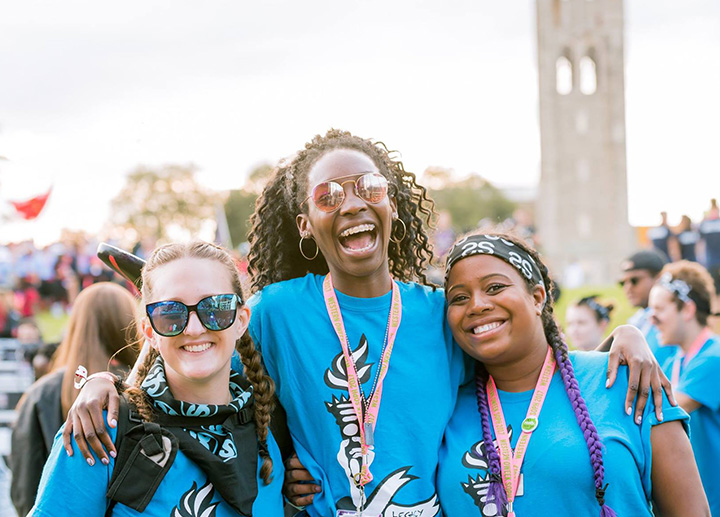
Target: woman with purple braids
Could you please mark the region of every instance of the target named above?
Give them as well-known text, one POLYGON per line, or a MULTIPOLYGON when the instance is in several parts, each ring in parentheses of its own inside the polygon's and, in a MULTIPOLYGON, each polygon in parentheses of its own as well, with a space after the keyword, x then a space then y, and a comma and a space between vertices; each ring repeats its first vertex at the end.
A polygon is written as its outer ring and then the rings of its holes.
POLYGON ((475 378, 462 387, 441 448, 437 484, 438 493, 445 515, 481 516, 596 515, 603 517, 653 515, 710 515, 686 431, 688 414, 664 400, 659 418, 651 402, 643 411, 641 425, 635 425, 622 411, 628 381, 626 372, 620 369, 615 385, 607 390, 603 378, 608 365, 607 355, 595 353, 570 354, 553 318, 553 304, 546 288, 551 281, 537 253, 512 236, 498 234, 468 235, 457 242, 448 255, 446 278, 447 318, 456 342, 475 362, 475 378))

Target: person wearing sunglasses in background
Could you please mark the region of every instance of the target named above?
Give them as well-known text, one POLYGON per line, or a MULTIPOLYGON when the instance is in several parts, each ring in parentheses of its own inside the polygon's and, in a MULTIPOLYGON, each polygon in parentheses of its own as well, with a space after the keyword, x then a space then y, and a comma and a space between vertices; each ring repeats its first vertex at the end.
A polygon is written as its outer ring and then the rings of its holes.
POLYGON ((675 353, 666 360, 662 367, 671 380, 680 406, 690 414, 690 440, 713 515, 720 515, 720 338, 714 334, 708 324, 708 318, 716 315, 713 310, 715 291, 713 279, 707 270, 698 263, 685 260, 666 265, 650 294, 650 307, 652 311, 652 320, 659 330, 661 345, 676 343, 675 353))
POLYGON ((637 312, 629 319, 627 323, 636 327, 642 332, 659 364, 663 364, 667 358, 674 354, 676 348, 672 345, 660 346, 658 330, 651 320, 651 311, 648 307, 650 291, 658 278, 662 269, 668 262, 668 258, 659 251, 654 249, 638 251, 621 263, 621 276, 619 280, 619 284, 631 305, 638 308, 637 312))
MULTIPOLYGON (((147 312, 141 323, 143 336, 151 346, 138 368, 133 385, 123 393, 135 415, 134 426, 122 438, 119 457, 102 458, 96 468, 80 454, 66 455, 61 438, 57 439, 43 473, 36 505, 31 512, 33 516, 106 515, 193 515, 234 516, 238 515, 283 516, 282 484, 283 468, 280 451, 268 427, 273 404, 273 384, 262 368, 262 361, 246 331, 251 311, 243 304, 238 270, 229 254, 215 245, 200 242, 162 246, 153 252, 143 270, 142 298, 147 312), (244 376, 231 363, 236 347, 242 359, 244 376), (124 445, 137 442, 138 446, 126 455, 124 445)), ((110 429, 110 438, 115 439, 116 430, 110 429)))
MULTIPOLYGON (((296 504, 308 504, 307 514, 332 517, 360 511, 365 517, 412 515, 430 517, 441 514, 435 486, 439 447, 464 373, 464 359, 446 326, 444 294, 426 280, 425 267, 432 255, 427 229, 434 207, 425 190, 384 145, 332 129, 324 136, 318 135, 288 162, 279 165, 257 202, 250 237, 249 265, 255 294, 248 302, 253 311, 249 332, 262 351, 266 367, 276 383, 278 397, 285 409, 297 456, 288 461, 286 496, 296 504)), ((100 378, 84 389, 72 421, 77 433, 93 432, 101 418, 87 407, 109 398, 112 407, 114 387, 100 378)), ((622 329, 613 345, 615 365, 620 355, 643 363, 646 344, 636 329, 622 329)), ((647 385, 661 390, 658 369, 647 368, 636 384, 644 408, 647 385)), ((102 444, 112 447, 102 435, 87 439, 99 456, 105 454, 102 444)))

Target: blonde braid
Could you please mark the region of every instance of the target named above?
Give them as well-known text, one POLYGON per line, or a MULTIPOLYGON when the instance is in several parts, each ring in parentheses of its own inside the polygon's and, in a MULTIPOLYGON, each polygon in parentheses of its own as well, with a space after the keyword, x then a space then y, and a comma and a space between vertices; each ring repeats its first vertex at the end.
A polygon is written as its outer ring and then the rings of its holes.
POLYGON ((138 368, 135 383, 131 386, 126 387, 124 391, 130 403, 135 406, 138 412, 145 421, 150 422, 154 420, 154 411, 151 399, 141 387, 142 383, 146 377, 150 369, 159 355, 157 349, 151 347, 142 364, 138 368))
POLYGON ((261 357, 247 331, 237 342, 236 346, 244 366, 244 374, 253 386, 255 404, 254 417, 259 445, 259 454, 263 461, 260 471, 261 476, 266 485, 272 481, 273 462, 269 455, 267 443, 268 432, 272 414, 275 406, 274 397, 274 382, 265 372, 261 357))

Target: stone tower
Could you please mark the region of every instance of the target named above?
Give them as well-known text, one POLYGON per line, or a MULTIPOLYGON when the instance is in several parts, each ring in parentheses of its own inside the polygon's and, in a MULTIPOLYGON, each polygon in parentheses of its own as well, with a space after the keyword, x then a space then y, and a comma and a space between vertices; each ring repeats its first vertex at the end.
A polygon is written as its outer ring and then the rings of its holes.
POLYGON ((617 277, 620 263, 632 250, 632 232, 628 222, 625 135, 623 29, 623 0, 537 0, 539 95, 541 139, 541 178, 536 210, 541 249, 555 276, 560 280, 571 271, 586 284, 605 284, 617 277))

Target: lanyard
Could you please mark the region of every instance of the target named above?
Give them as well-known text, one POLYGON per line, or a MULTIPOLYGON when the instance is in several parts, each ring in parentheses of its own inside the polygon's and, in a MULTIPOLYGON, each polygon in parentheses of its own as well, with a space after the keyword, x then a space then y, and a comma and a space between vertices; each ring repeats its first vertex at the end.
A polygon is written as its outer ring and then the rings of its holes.
POLYGON ((684 367, 697 355, 703 346, 711 337, 711 330, 705 327, 690 346, 686 353, 679 347, 674 362, 671 377, 671 385, 674 390, 678 389, 681 366, 684 367))
POLYGON ((354 480, 359 487, 363 487, 373 479, 366 461, 368 452, 374 445, 374 431, 377 420, 383 389, 383 383, 389 367, 389 363, 395 339, 401 321, 402 305, 399 289, 396 283, 392 281, 392 297, 386 333, 386 339, 377 372, 375 389, 370 394, 368 403, 364 405, 364 396, 360 384, 355 363, 352 357, 341 312, 330 274, 325 277, 323 284, 323 293, 328 314, 342 347, 347 371, 349 397, 359 424, 362 456, 363 460, 360 472, 354 480))
POLYGON ((487 389, 488 400, 493 425, 500 452, 502 481, 508 498, 508 517, 514 517, 513 504, 518 489, 522 463, 533 431, 537 428, 539 415, 551 382, 555 367, 555 361, 552 350, 549 346, 548 351, 529 406, 526 416, 521 425, 522 431, 513 454, 497 388, 492 377, 488 378, 487 389))

